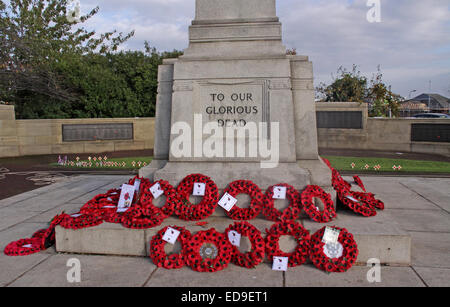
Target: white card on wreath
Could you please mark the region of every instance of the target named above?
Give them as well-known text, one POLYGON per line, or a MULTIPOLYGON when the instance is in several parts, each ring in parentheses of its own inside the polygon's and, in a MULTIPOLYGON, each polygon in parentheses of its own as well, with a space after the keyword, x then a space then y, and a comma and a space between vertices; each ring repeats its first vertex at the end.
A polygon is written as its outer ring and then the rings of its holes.
POLYGON ((154 199, 156 199, 160 197, 164 192, 161 188, 160 183, 156 183, 150 188, 150 192, 152 193, 154 199))
POLYGON ((287 188, 282 186, 275 186, 273 190, 273 199, 279 199, 283 200, 286 199, 287 188))
POLYGON ((193 195, 196 196, 205 196, 206 184, 204 183, 196 183, 194 184, 193 195))
POLYGON ((176 241, 180 234, 180 231, 177 230, 170 227, 168 227, 163 237, 163 240, 173 245, 176 241))
POLYGON ((241 235, 241 234, 236 231, 232 230, 228 232, 228 238, 231 244, 237 247, 240 247, 241 235))
POLYGON ((126 212, 131 206, 133 201, 134 195, 134 185, 123 184, 122 187, 120 196, 118 206, 117 212, 122 213, 122 212, 126 212))
POLYGON ((224 209, 228 212, 232 209, 237 202, 237 199, 227 193, 225 193, 225 194, 221 199, 218 204, 224 209))
POLYGON ((346 198, 354 202, 359 203, 359 200, 358 200, 351 196, 346 196, 346 198))
POLYGON ((77 213, 75 214, 69 215, 73 218, 77 218, 83 215, 79 213, 77 213))
POLYGON ((142 180, 136 179, 134 183, 134 185, 135 191, 139 193, 140 189, 141 181, 142 180))
POLYGON ((328 244, 334 244, 338 243, 339 233, 340 235, 340 230, 330 227, 326 227, 322 240, 323 243, 328 244))
POLYGON ((273 263, 272 270, 277 271, 287 271, 288 267, 288 263, 289 259, 288 257, 274 257, 273 259, 273 263))
POLYGON ((28 244, 26 245, 21 246, 24 248, 32 248, 32 244, 28 244))

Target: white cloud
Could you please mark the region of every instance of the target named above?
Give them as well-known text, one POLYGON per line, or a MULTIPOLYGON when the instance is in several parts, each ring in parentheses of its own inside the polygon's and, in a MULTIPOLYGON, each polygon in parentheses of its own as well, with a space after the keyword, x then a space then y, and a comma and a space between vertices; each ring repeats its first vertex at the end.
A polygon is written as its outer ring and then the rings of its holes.
MULTIPOLYGON (((367 10, 366 0, 277 0, 278 14, 283 24, 284 43, 289 47, 296 47, 300 54, 309 55, 314 64, 317 84, 320 80, 330 82, 330 76, 341 64, 350 68, 353 63, 360 65, 361 71, 370 77, 380 63, 386 81, 392 84, 394 90, 405 96, 414 88, 423 93, 428 91, 428 81, 433 80, 433 90, 449 96, 450 78, 450 12, 448 0, 381 0, 382 23, 369 23, 366 19, 367 10)), ((136 31, 135 37, 128 42, 125 48, 134 49, 143 49, 143 41, 148 40, 154 46, 161 50, 184 49, 188 43, 188 27, 195 14, 195 0, 81 0, 83 13, 99 4, 101 12, 89 21, 88 26, 100 32, 116 29, 122 32, 136 31)))

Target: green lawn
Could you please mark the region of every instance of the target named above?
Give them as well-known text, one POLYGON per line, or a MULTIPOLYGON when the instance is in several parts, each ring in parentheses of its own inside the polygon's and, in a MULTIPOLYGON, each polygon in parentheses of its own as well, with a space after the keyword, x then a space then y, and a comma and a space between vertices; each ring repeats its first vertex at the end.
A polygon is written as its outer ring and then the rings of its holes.
POLYGON ((380 158, 343 157, 331 156, 324 156, 324 158, 328 159, 333 167, 340 171, 354 171, 375 172, 392 172, 403 173, 408 172, 431 173, 450 173, 450 162, 421 161, 400 159, 380 158), (394 170, 392 166, 401 166, 401 170, 394 170), (373 166, 380 166, 380 170, 375 170, 373 166), (365 169, 367 164, 370 169, 365 169), (354 168, 351 167, 354 162, 354 168))
MULTIPOLYGON (((58 165, 58 163, 51 163, 50 166, 57 166, 62 168, 75 169, 99 169, 106 170, 104 169, 120 170, 118 169, 125 170, 130 170, 139 169, 145 166, 149 165, 152 160, 152 157, 128 157, 126 158, 112 158, 106 160, 106 166, 104 161, 102 161, 103 166, 101 166, 98 160, 95 161, 91 158, 91 166, 87 165, 86 167, 76 165, 77 162, 76 160, 70 161, 69 165, 63 166, 58 165), (116 162, 120 165, 119 166, 109 165, 116 162), (72 167, 72 161, 75 165, 72 167), (139 161, 141 163, 139 166, 139 161)), ((82 163, 89 164, 89 160, 81 160, 77 163, 82 163)))

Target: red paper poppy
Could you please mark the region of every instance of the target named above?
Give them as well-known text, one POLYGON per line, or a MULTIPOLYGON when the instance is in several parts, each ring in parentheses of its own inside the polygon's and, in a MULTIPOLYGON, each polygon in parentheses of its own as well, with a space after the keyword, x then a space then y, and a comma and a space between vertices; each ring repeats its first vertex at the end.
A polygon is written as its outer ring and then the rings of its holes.
POLYGON ((347 272, 355 263, 359 253, 357 245, 352 234, 350 233, 344 228, 332 227, 341 231, 337 240, 342 246, 342 255, 338 258, 331 259, 325 254, 324 249, 325 243, 322 241, 326 227, 324 227, 311 237, 310 258, 314 265, 319 269, 328 272, 347 272))
POLYGON ((266 252, 268 259, 272 262, 274 257, 289 257, 289 267, 293 267, 301 265, 305 263, 308 257, 310 242, 310 234, 301 224, 290 221, 285 221, 274 224, 267 232, 266 243, 266 252), (279 242, 280 237, 285 235, 293 236, 297 242, 297 246, 294 252, 290 253, 285 253, 280 249, 279 242))
POLYGON ((209 177, 199 174, 192 174, 183 179, 181 183, 177 186, 177 191, 180 202, 175 214, 183 220, 192 221, 197 221, 205 219, 213 214, 218 203, 219 197, 219 191, 217 186, 209 177), (194 183, 202 183, 206 184, 205 193, 202 200, 199 204, 193 204, 189 201, 189 197, 193 194, 194 183))
POLYGON ((276 222, 280 221, 289 220, 295 220, 300 217, 301 209, 301 199, 300 194, 295 188, 290 185, 282 183, 272 186, 267 189, 265 194, 263 208, 262 213, 268 220, 276 222), (274 203, 273 194, 274 196, 274 188, 279 186, 282 187, 287 187, 286 196, 290 203, 288 207, 282 212, 281 212, 275 208, 274 203))
POLYGON ((224 234, 217 232, 214 228, 206 231, 201 231, 192 236, 185 246, 186 250, 185 251, 187 259, 187 265, 191 267, 194 270, 200 272, 215 272, 220 271, 226 268, 231 260, 233 253, 233 248, 224 234))
POLYGON ((247 222, 237 222, 225 229, 225 234, 228 239, 230 231, 235 231, 239 233, 242 237, 248 237, 251 243, 251 251, 242 254, 236 246, 232 245, 233 253, 232 262, 237 265, 243 267, 250 268, 254 268, 258 265, 264 260, 265 250, 265 243, 260 231, 255 227, 247 222))
POLYGON ((249 208, 240 208, 236 205, 228 212, 225 213, 234 220, 251 220, 257 217, 261 213, 263 205, 264 199, 265 198, 259 187, 251 181, 242 180, 231 182, 225 192, 235 198, 240 194, 248 194, 251 198, 251 203, 249 208))
POLYGON ((308 216, 314 221, 320 223, 325 223, 329 222, 336 217, 336 213, 333 201, 330 194, 326 193, 320 186, 309 185, 303 192, 301 196, 302 202, 302 206, 308 216), (313 198, 317 198, 321 199, 324 204, 324 210, 320 211, 313 202, 313 198))
POLYGON ((183 267, 186 263, 186 253, 185 247, 187 243, 191 238, 191 233, 183 227, 175 226, 167 226, 159 231, 151 240, 150 245, 150 256, 154 264, 160 267, 168 269, 178 269, 183 267), (165 234, 169 227, 180 231, 180 235, 178 236, 177 241, 181 242, 182 250, 177 254, 173 254, 169 256, 165 252, 164 248, 167 242, 163 240, 165 234))

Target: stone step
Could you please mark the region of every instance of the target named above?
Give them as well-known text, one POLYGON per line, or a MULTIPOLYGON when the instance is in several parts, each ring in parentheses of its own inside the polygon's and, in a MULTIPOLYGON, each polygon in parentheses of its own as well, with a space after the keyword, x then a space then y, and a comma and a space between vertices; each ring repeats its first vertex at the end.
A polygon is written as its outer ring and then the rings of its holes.
MULTIPOLYGON (((194 222, 183 221, 172 217, 165 220, 162 225, 151 229, 141 230, 130 230, 118 224, 104 223, 96 227, 77 230, 64 229, 58 226, 56 230, 56 250, 60 252, 82 254, 133 256, 148 256, 150 240, 158 231, 166 226, 174 225, 186 227, 192 233, 213 228, 223 233, 227 227, 234 222, 230 219, 225 217, 217 217, 213 216, 205 220, 208 224, 204 226, 199 226, 194 222)), ((332 225, 345 228, 354 234, 360 251, 357 263, 365 266, 370 258, 380 259, 381 264, 392 265, 411 265, 411 239, 408 234, 400 230, 387 212, 380 212, 376 217, 368 218, 359 217, 350 212, 343 211, 338 213, 338 218, 330 224, 318 224, 306 219, 302 219, 303 226, 312 233, 327 225, 332 225)), ((265 238, 267 230, 274 223, 260 218, 248 221, 260 230, 265 238)), ((296 244, 292 237, 287 236, 280 239, 280 248, 286 252, 292 251, 296 244)), ((249 247, 247 239, 242 241, 242 251, 249 247)))

